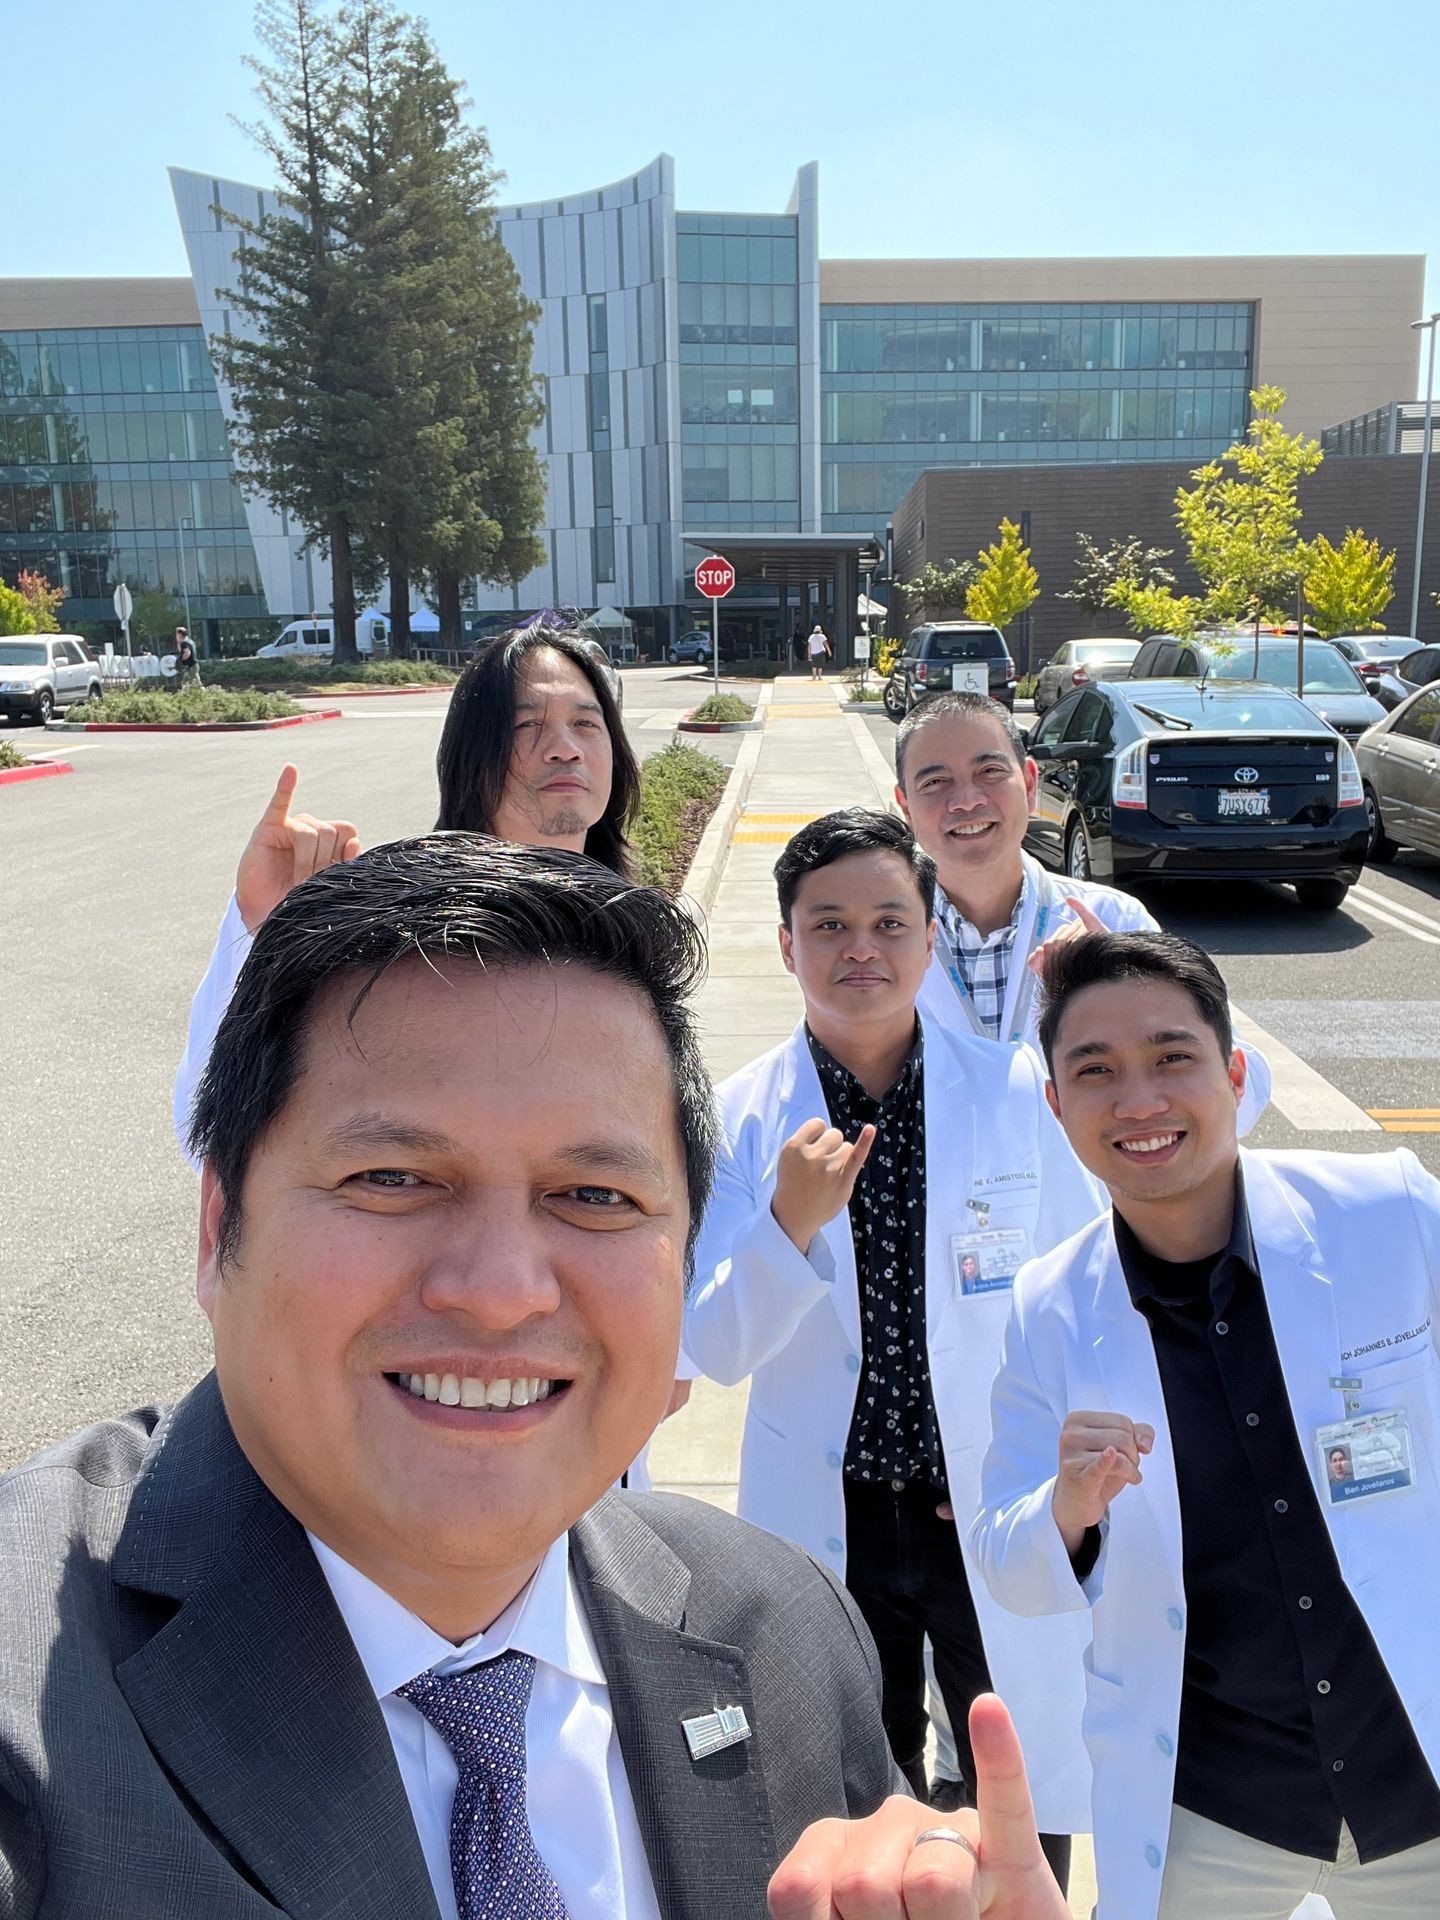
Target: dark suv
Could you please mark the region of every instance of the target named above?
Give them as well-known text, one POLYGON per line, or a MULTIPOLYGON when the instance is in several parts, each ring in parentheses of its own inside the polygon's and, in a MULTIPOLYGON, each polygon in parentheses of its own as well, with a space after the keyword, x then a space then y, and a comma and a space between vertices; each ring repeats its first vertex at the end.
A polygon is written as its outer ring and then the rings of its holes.
POLYGON ((1385 717, 1385 709, 1366 689, 1355 669, 1330 643, 1318 637, 1305 637, 1304 687, 1297 690, 1298 650, 1294 634, 1262 633, 1257 641, 1251 629, 1187 640, 1161 634, 1145 640, 1131 665, 1129 681, 1191 676, 1212 680, 1261 682, 1294 692, 1352 745, 1371 726, 1385 717))
POLYGON ((885 690, 885 709, 895 721, 901 719, 920 699, 937 690, 971 690, 987 694, 1013 711, 1017 674, 1002 632, 991 624, 958 621, 926 623, 911 630, 885 690))

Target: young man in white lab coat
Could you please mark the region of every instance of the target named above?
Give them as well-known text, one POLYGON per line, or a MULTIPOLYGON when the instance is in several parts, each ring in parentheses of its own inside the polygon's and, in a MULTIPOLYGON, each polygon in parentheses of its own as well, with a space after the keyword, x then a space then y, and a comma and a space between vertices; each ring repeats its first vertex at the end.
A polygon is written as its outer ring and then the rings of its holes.
POLYGON ((1239 1151, 1234 1123, 1246 1067, 1232 1043, 1224 981, 1201 948, 1165 934, 1094 934, 1047 955, 1042 1042, 1051 1072, 1049 1098, 1080 1158, 1110 1190, 1114 1211, 1024 1270, 1015 1290, 972 1544, 994 1596, 1024 1616, 1089 1609, 1094 1626, 1085 1728, 1095 1772, 1094 1823, 1101 1920, 1282 1920, 1307 1893, 1323 1893, 1338 1920, 1398 1920, 1436 1913, 1440 1872, 1440 1693, 1433 1606, 1440 1583, 1440 1365, 1440 1186, 1406 1150, 1374 1155, 1239 1151))
POLYGON ((915 998, 933 949, 934 867, 896 815, 853 809, 813 822, 794 837, 777 863, 782 955, 804 991, 806 1017, 789 1040, 727 1081, 720 1091, 725 1133, 713 1199, 702 1227, 684 1345, 701 1370, 728 1384, 753 1375, 738 1489, 740 1515, 801 1544, 845 1581, 877 1641, 883 1677, 885 1726, 898 1762, 924 1797, 923 1641, 928 1632, 952 1722, 963 1730, 971 1700, 992 1681, 1016 1718, 1049 1856, 1063 1878, 1070 1833, 1085 1828, 1089 1789, 1079 1732, 1084 1625, 1013 1621, 969 1575, 953 1513, 973 1514, 1011 1280, 1022 1262, 1092 1219, 1102 1200, 1046 1109, 1038 1063, 1028 1050, 994 1048, 916 1017, 915 998))

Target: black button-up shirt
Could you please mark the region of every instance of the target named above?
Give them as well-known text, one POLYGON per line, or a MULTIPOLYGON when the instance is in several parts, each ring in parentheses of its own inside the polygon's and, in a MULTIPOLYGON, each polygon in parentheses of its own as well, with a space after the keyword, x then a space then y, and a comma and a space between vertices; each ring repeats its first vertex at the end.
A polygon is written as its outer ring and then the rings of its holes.
POLYGON ((1254 1839, 1315 1859, 1335 1859, 1343 1819, 1364 1861, 1381 1858, 1440 1836, 1440 1792, 1362 1614, 1345 1586, 1292 1414, 1251 1234, 1241 1172, 1237 1169, 1234 1226, 1226 1249, 1204 1261, 1170 1264, 1147 1253, 1116 1212, 1115 1238, 1132 1300, 1150 1325, 1165 1400, 1178 1485, 1188 1619, 1175 1780, 1176 1804, 1254 1839))
POLYGON ((844 1474, 862 1481, 925 1481, 943 1494, 947 1482, 928 1364, 925 1289, 926 1194, 922 1038, 917 1022, 916 1039, 896 1084, 878 1101, 806 1030, 832 1124, 853 1142, 864 1125, 873 1123, 878 1131, 850 1204, 863 1342, 862 1372, 844 1458, 844 1474))

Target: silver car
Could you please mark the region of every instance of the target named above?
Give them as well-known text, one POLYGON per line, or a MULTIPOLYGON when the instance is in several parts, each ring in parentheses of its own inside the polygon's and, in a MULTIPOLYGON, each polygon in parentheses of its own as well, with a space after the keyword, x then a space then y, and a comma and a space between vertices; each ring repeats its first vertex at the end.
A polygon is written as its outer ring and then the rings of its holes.
POLYGON ((1440 684, 1422 688, 1362 736, 1355 746, 1371 828, 1367 860, 1386 863, 1403 844, 1440 857, 1440 684))
POLYGON ((74 635, 44 634, 0 637, 0 710, 7 722, 29 717, 44 724, 58 708, 100 699, 103 689, 99 664, 86 642, 74 635))
POLYGON ((1140 648, 1139 640, 1128 637, 1099 637, 1068 641, 1059 648, 1038 675, 1034 698, 1035 713, 1041 716, 1074 690, 1096 680, 1113 681, 1128 679, 1131 664, 1140 648))

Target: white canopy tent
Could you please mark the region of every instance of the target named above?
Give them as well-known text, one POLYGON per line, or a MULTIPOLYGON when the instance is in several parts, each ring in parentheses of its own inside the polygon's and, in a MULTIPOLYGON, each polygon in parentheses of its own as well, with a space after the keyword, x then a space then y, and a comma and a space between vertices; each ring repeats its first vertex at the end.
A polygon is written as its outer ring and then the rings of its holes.
POLYGON ((615 659, 624 662, 634 658, 636 650, 633 624, 623 610, 609 605, 599 607, 582 622, 582 629, 590 631, 598 638, 615 659))

